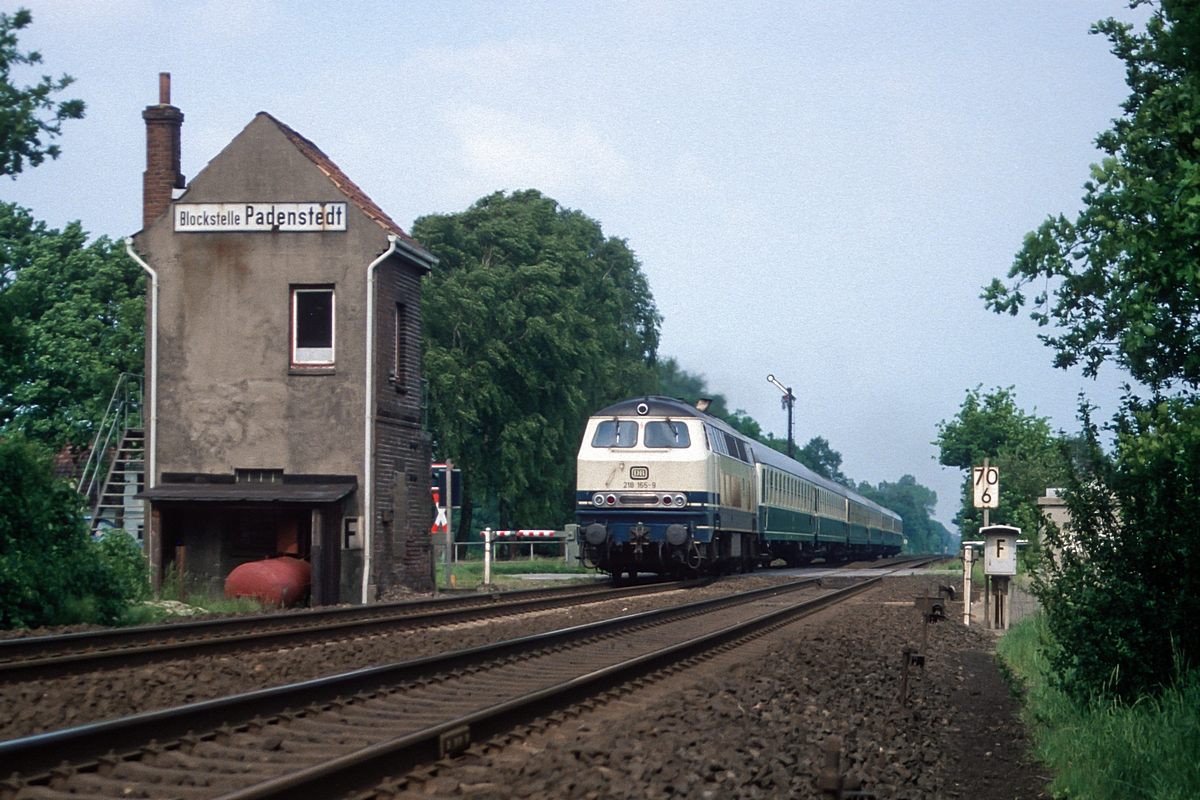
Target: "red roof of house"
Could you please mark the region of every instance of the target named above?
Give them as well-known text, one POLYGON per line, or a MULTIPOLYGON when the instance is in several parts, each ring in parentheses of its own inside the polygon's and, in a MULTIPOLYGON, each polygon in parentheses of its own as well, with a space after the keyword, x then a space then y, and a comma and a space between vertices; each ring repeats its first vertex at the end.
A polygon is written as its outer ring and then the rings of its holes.
POLYGON ((381 226, 384 230, 423 252, 427 252, 393 220, 322 151, 311 141, 266 112, 258 112, 271 120, 297 148, 303 154, 334 183, 336 187, 367 216, 381 226))

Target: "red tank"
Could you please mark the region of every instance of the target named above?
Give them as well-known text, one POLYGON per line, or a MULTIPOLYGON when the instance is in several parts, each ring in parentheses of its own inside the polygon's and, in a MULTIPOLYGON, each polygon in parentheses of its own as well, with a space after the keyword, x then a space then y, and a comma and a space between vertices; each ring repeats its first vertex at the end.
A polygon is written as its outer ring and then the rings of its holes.
POLYGON ((245 563, 235 568, 226 579, 224 589, 226 598, 248 597, 257 599, 266 604, 287 607, 292 607, 309 595, 311 568, 309 562, 289 557, 280 557, 261 561, 245 563))

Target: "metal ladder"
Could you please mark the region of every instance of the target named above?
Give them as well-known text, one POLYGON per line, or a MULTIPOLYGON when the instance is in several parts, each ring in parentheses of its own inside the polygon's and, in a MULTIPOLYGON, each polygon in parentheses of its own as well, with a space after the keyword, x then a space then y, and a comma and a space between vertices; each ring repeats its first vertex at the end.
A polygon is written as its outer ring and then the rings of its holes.
POLYGON ((143 501, 133 497, 144 488, 145 458, 145 438, 141 423, 142 380, 140 376, 123 373, 119 378, 104 417, 97 429, 97 433, 77 487, 92 509, 89 526, 95 536, 113 529, 123 530, 142 543, 145 517, 143 501))
POLYGON ((101 534, 112 528, 125 530, 141 543, 144 524, 144 501, 133 497, 144 488, 145 455, 144 431, 140 428, 131 428, 124 431, 115 454, 110 462, 108 471, 92 513, 91 526, 93 534, 101 534))

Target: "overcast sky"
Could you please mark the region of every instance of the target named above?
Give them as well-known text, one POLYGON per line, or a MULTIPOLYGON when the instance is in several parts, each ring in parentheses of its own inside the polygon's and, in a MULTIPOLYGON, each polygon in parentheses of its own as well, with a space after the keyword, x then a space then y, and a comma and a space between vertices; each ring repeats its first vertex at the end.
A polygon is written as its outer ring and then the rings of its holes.
MULTIPOLYGON (((1074 431, 1078 393, 1113 411, 1122 376, 1109 369, 1098 382, 1055 369, 1031 322, 987 313, 978 297, 983 285, 1006 272, 1024 236, 1049 214, 1076 212, 1098 132, 1108 127, 1126 93, 1121 64, 1088 26, 1102 17, 1145 20, 1118 2, 852 2, 737 3, 667 2, 321 3, 252 1, 29 0, 35 23, 21 35, 21 46, 42 50, 45 72, 76 76, 70 95, 87 101, 87 119, 65 125, 61 157, 0 186, 0 199, 24 204, 55 227, 77 218, 95 235, 125 236, 140 228, 145 106, 157 102, 157 72, 172 72, 174 104, 184 111, 182 170, 190 179, 262 109, 313 140, 406 230, 422 214, 460 211, 490 191, 534 188, 597 219, 639 255, 664 319, 660 349, 781 437, 787 425, 768 372, 796 389, 798 441, 822 434, 843 454, 846 474, 872 483, 912 474, 939 493, 938 518, 951 525, 961 476, 936 464, 936 423, 954 416, 969 387, 1015 386, 1019 403, 1074 431)), ((32 83, 33 70, 13 76, 32 83)))

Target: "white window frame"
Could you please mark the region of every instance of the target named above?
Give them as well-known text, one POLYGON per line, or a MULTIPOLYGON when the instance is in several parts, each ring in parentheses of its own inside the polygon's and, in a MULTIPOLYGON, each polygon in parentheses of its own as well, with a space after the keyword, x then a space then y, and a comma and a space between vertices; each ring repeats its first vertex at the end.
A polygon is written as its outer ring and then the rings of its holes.
POLYGON ((332 367, 336 362, 336 292, 334 286, 292 286, 291 293, 290 357, 292 366, 303 367, 332 367), (297 346, 298 323, 299 319, 297 304, 299 295, 303 293, 318 293, 329 293, 331 301, 330 340, 330 348, 302 348, 297 346))

